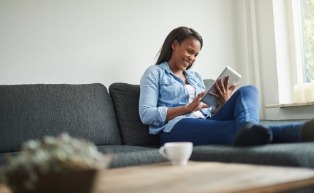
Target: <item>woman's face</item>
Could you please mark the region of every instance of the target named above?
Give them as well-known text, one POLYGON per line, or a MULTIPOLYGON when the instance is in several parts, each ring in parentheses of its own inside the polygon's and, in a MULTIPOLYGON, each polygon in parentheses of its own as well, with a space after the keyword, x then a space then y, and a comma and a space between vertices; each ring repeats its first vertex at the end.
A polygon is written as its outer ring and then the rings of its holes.
POLYGON ((172 47, 173 51, 170 59, 168 62, 172 71, 184 71, 190 66, 193 64, 201 49, 201 45, 199 41, 197 39, 193 38, 189 38, 180 43, 180 44, 176 41, 172 42, 172 47))

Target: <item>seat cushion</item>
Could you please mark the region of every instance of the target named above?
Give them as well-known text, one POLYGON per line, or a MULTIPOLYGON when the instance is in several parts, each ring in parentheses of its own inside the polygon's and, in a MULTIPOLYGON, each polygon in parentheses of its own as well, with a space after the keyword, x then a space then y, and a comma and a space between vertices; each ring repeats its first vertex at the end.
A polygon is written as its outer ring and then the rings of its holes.
POLYGON ((28 140, 41 138, 46 135, 55 136, 65 132, 74 137, 87 139, 97 145, 110 144, 121 144, 121 139, 119 134, 119 130, 110 96, 105 86, 101 84, 98 83, 94 84, 71 85, 67 84, 44 84, 22 85, 0 85, 0 152, 18 151, 22 143, 28 140))
POLYGON ((105 145, 103 146, 97 146, 98 150, 103 153, 112 156, 112 160, 108 167, 111 168, 115 168, 122 167, 139 165, 166 162, 167 160, 159 153, 159 149, 158 148, 146 147, 135 146, 123 145, 105 145))
MULTIPOLYGON (((97 146, 97 148, 101 153, 112 156, 112 160, 108 167, 111 168, 123 167, 130 166, 146 164, 158 163, 167 161, 159 152, 159 148, 143 147, 138 146, 118 145, 101 145, 97 146)), ((9 158, 12 158, 12 156, 15 156, 21 152, 12 152, 10 153, 0 153, 0 169, 8 164, 9 158)))
POLYGON ((109 92, 113 102, 116 115, 121 133, 122 139, 122 143, 126 145, 133 145, 146 146, 159 147, 159 136, 149 135, 148 125, 143 125, 140 119, 138 110, 139 106, 140 85, 133 85, 125 83, 114 83, 109 86, 109 92))
POLYGON ((233 163, 244 163, 262 165, 267 165, 288 166, 299 167, 314 168, 314 142, 308 142, 306 143, 294 143, 272 144, 258 146, 248 147, 237 147, 229 146, 215 145, 195 146, 192 154, 191 159, 197 161, 211 161, 233 163))

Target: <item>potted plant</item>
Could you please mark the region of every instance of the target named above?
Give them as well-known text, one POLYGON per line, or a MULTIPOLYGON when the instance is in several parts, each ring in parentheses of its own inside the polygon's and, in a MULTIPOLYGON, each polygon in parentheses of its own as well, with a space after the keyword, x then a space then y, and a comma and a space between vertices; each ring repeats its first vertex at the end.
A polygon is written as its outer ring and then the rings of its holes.
POLYGON ((98 171, 107 167, 111 159, 111 155, 105 155, 99 152, 94 144, 85 140, 73 138, 67 134, 63 134, 57 137, 45 137, 41 140, 30 140, 22 145, 22 151, 15 156, 8 159, 8 166, 3 169, 2 175, 2 179, 13 192, 19 193, 21 192, 25 193, 46 192, 44 193, 55 192, 61 193, 66 192, 86 193, 91 191, 97 178, 98 171))

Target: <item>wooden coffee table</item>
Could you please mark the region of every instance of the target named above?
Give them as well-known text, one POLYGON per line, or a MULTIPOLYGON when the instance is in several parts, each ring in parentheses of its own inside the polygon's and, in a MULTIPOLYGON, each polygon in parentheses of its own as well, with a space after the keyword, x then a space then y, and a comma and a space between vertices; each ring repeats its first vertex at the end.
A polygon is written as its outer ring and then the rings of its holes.
MULTIPOLYGON (((307 192, 312 192, 314 184, 314 170, 301 168, 262 166, 243 164, 228 164, 213 162, 190 162, 185 166, 173 166, 169 163, 156 164, 140 166, 119 168, 100 171, 96 183, 93 193, 183 193, 238 193, 277 192, 290 192, 293 190, 301 190, 307 192)), ((0 192, 10 193, 5 187, 0 185, 0 192)))

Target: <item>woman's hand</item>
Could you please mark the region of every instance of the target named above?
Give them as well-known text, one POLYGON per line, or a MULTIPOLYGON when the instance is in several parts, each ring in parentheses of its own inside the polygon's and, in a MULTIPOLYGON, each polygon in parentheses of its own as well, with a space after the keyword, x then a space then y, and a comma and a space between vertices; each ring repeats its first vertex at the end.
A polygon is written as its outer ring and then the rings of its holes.
POLYGON ((190 104, 183 106, 178 107, 168 108, 167 114, 166 121, 168 121, 178 116, 187 114, 192 112, 195 111, 199 110, 203 108, 208 108, 208 105, 205 104, 200 101, 203 96, 204 96, 205 92, 203 92, 197 95, 197 96, 190 104))
POLYGON ((216 90, 216 93, 209 93, 214 96, 218 99, 219 106, 221 106, 226 103, 231 96, 234 90, 234 89, 239 85, 235 83, 233 84, 228 88, 229 78, 229 76, 226 76, 223 82, 220 78, 214 85, 216 90))
POLYGON ((209 106, 202 102, 201 103, 201 99, 205 94, 206 92, 205 91, 203 92, 198 94, 194 100, 189 104, 188 103, 187 107, 189 110, 189 112, 197 111, 203 108, 208 108, 209 106))

